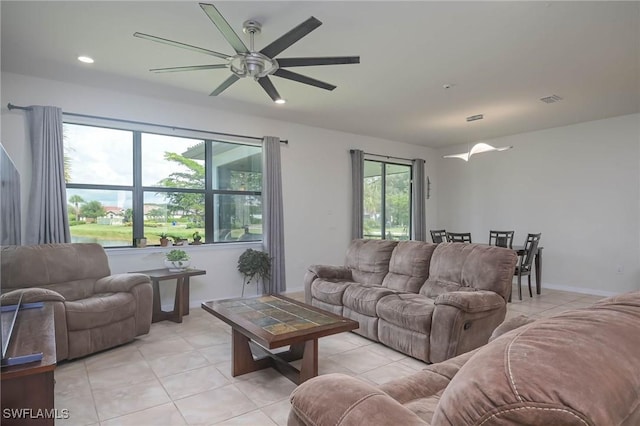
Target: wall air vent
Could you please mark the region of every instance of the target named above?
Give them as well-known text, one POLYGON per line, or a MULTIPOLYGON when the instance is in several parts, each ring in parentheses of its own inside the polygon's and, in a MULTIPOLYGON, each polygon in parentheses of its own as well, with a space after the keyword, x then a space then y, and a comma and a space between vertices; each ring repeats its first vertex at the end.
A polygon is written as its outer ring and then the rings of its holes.
POLYGON ((470 122, 483 119, 483 114, 479 114, 471 116, 470 116, 465 119, 467 120, 465 121, 470 122))
POLYGON ((554 103, 564 99, 557 95, 552 95, 546 97, 540 98, 541 101, 548 104, 554 103))

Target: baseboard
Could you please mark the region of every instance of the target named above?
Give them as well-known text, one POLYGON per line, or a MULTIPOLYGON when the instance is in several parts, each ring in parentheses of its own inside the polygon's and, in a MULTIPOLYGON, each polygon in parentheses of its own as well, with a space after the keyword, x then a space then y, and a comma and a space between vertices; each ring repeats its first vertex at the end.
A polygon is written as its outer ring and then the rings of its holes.
POLYGON ((615 292, 593 289, 587 288, 562 285, 557 284, 543 283, 542 286, 542 292, 544 295, 544 289, 550 289, 570 292, 591 295, 607 297, 614 296, 620 293, 615 292))

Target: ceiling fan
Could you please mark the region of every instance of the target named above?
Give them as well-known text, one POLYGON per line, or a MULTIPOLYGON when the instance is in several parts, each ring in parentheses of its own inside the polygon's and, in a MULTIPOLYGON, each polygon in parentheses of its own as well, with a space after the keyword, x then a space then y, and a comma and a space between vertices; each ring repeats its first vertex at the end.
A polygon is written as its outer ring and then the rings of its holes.
POLYGON ((243 25, 243 32, 249 35, 251 47, 247 47, 221 14, 212 4, 200 3, 202 9, 235 51, 236 55, 229 55, 171 40, 138 32, 134 33, 136 37, 213 56, 226 60, 225 64, 199 65, 150 69, 150 71, 158 73, 218 69, 229 68, 232 74, 213 91, 209 96, 217 96, 241 78, 251 77, 258 82, 275 103, 285 103, 268 76, 272 75, 280 77, 327 90, 333 90, 337 86, 290 71, 283 68, 323 65, 356 64, 360 62, 359 56, 274 58, 280 53, 321 25, 321 21, 312 16, 259 51, 254 50, 254 36, 261 32, 261 24, 254 20, 246 20, 243 25))

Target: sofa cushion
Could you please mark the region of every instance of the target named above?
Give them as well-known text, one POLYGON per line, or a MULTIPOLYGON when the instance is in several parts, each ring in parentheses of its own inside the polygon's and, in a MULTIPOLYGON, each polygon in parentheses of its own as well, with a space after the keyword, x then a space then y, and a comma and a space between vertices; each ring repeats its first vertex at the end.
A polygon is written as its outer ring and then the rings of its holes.
POLYGON ((432 243, 417 241, 404 241, 398 243, 394 249, 389 264, 389 271, 383 281, 382 285, 391 289, 407 292, 417 293, 428 277, 430 264, 432 255, 437 245, 432 243))
POLYGON ((313 298, 320 300, 320 301, 334 305, 342 306, 342 302, 344 291, 353 283, 348 281, 325 279, 316 279, 313 283, 311 290, 313 298))
POLYGON ((393 324, 407 329, 428 335, 430 333, 432 316, 435 306, 433 300, 423 296, 411 293, 399 293, 388 295, 380 299, 377 305, 376 310, 378 317, 383 319, 393 324))
POLYGON ((353 281, 363 284, 377 285, 381 285, 388 272, 390 259, 397 242, 389 240, 375 240, 357 239, 352 242, 347 250, 345 266, 352 270, 352 275, 353 281))
POLYGON ((422 295, 429 297, 436 297, 443 293, 450 291, 481 290, 493 291, 500 295, 506 300, 511 290, 513 275, 517 256, 515 251, 506 248, 476 244, 452 243, 440 243, 434 251, 430 265, 429 277, 420 291, 422 295))
POLYGON ((634 296, 620 296, 588 308, 569 311, 548 318, 544 318, 505 334, 480 349, 460 370, 445 391, 433 417, 433 424, 472 424, 495 425, 501 424, 624 425, 637 425, 640 420, 640 398, 638 394, 640 387, 640 358, 638 354, 640 346, 640 293, 636 292, 634 296))
POLYGON ((376 317, 376 306, 379 300, 383 297, 394 293, 393 291, 381 286, 351 285, 344 291, 343 300, 343 305, 358 313, 369 316, 376 317))
POLYGON ((96 328, 123 320, 129 317, 133 317, 136 312, 136 301, 133 295, 128 292, 121 292, 117 293, 111 293, 95 294, 87 298, 75 301, 65 301, 68 331, 72 331, 96 328))

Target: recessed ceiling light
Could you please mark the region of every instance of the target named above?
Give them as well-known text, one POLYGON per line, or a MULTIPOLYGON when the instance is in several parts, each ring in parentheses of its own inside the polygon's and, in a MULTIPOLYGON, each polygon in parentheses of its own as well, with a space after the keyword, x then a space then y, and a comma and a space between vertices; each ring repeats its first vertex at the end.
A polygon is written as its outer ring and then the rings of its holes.
POLYGON ((286 102, 286 100, 281 98, 280 99, 276 99, 275 102, 275 103, 280 104, 285 104, 286 102))
POLYGON ((84 63, 88 63, 89 64, 94 63, 94 61, 91 57, 85 56, 79 56, 77 59, 82 62, 84 63))

